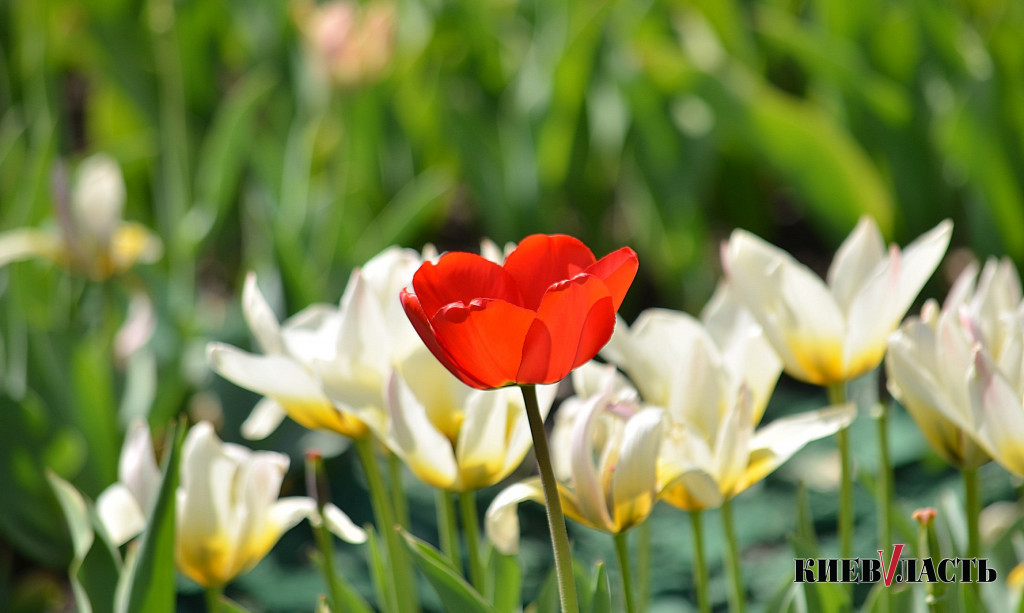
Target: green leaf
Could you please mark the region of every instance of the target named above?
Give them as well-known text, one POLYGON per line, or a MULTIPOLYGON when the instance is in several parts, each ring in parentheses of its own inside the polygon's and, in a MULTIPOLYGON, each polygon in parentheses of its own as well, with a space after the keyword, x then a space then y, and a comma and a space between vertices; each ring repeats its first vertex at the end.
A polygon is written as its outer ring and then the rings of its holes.
POLYGON ((180 422, 171 433, 168 457, 165 463, 158 496, 143 534, 137 560, 127 578, 129 586, 126 590, 126 599, 119 608, 122 613, 145 611, 149 613, 175 613, 175 563, 176 493, 179 477, 179 459, 186 428, 180 422))
POLYGON ((369 565, 378 602, 378 606, 385 612, 395 611, 395 604, 389 600, 389 596, 392 592, 387 588, 389 577, 376 531, 371 524, 363 527, 367 535, 367 548, 369 559, 369 565))
MULTIPOLYGON (((220 611, 217 613, 250 613, 250 611, 237 602, 222 594, 220 595, 218 604, 220 611)), ((329 612, 329 609, 325 609, 329 612)))
POLYGON ((592 590, 591 609, 592 613, 611 613, 612 609, 610 585, 605 566, 602 562, 598 562, 596 565, 593 589, 592 590))
POLYGON ((69 483, 51 472, 47 472, 47 478, 63 511, 71 534, 74 554, 68 573, 78 609, 84 613, 113 611, 116 589, 120 573, 120 558, 104 540, 95 538, 93 523, 98 521, 95 511, 78 490, 69 483))
POLYGON ((488 561, 488 569, 489 579, 487 583, 489 590, 488 596, 497 613, 514 613, 520 609, 522 598, 521 594, 522 586, 522 569, 518 557, 501 554, 495 547, 490 547, 490 555, 488 561))
POLYGON ((450 611, 492 613, 496 611, 459 574, 445 557, 433 547, 402 529, 401 534, 409 551, 413 554, 414 561, 437 592, 446 609, 450 611))
MULTIPOLYGON (((272 74, 258 67, 248 74, 233 88, 219 108, 200 151, 196 167, 196 191, 197 207, 201 207, 205 231, 212 231, 224 217, 234 195, 254 130, 253 120, 260 103, 267 94, 273 90, 276 80, 272 74)), ((201 209, 195 208, 185 219, 192 217, 201 209)), ((197 245, 203 236, 192 239, 197 245)))

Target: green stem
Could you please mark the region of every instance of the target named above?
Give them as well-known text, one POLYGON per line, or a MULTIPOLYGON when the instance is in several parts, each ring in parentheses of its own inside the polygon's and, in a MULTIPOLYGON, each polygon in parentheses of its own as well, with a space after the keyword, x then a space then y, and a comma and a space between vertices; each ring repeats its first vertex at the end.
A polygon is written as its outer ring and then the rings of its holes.
POLYGON ((962 472, 965 492, 965 499, 968 533, 968 544, 967 557, 974 558, 979 556, 980 552, 979 520, 980 508, 980 494, 977 476, 977 469, 970 469, 964 468, 962 472))
POLYGON ((410 525, 408 502, 404 487, 402 487, 402 465, 400 459, 392 453, 388 455, 388 462, 389 478, 396 519, 397 523, 404 529, 408 530, 410 525))
MULTIPOLYGON (((929 539, 929 529, 927 523, 921 522, 918 526, 918 555, 919 559, 923 560, 932 556, 938 553, 931 550, 929 539)), ((937 592, 935 582, 925 581, 924 586, 926 596, 925 601, 927 609, 930 613, 937 613, 941 612, 939 596, 937 592)))
POLYGON ((370 436, 354 440, 354 445, 365 472, 369 489, 376 522, 384 538, 393 581, 389 588, 388 599, 392 611, 404 612, 418 610, 412 573, 406 553, 397 531, 390 500, 385 489, 381 473, 373 447, 373 440, 370 436))
POLYGON ((745 609, 746 600, 740 560, 740 555, 737 541, 734 530, 734 525, 730 500, 726 499, 721 507, 724 531, 727 544, 727 560, 731 582, 730 601, 730 609, 735 612, 742 613, 745 609))
POLYGON ((628 543, 628 539, 625 533, 614 534, 615 545, 624 589, 625 604, 627 613, 634 613, 637 611, 633 591, 629 560, 628 543))
POLYGON ((651 536, 650 521, 643 521, 637 529, 637 535, 635 539, 637 554, 637 581, 639 601, 639 610, 647 611, 650 593, 651 536))
POLYGON ((315 500, 320 519, 319 524, 314 526, 313 531, 322 559, 320 567, 331 595, 331 605, 336 610, 340 610, 344 602, 336 578, 334 563, 333 539, 324 519, 324 509, 329 499, 327 480, 322 457, 318 452, 307 452, 306 459, 307 493, 315 500))
MULTIPOLYGON (((965 493, 966 516, 968 533, 967 558, 979 558, 981 551, 981 546, 979 530, 979 519, 981 507, 980 491, 976 468, 966 468, 962 470, 965 493)), ((971 581, 963 591, 963 596, 968 605, 968 610, 975 610, 973 606, 981 603, 981 597, 977 583, 971 581)))
POLYGON ((205 588, 205 600, 207 613, 218 613, 221 609, 220 599, 223 592, 223 586, 210 586, 205 588))
POLYGON ((451 562, 454 568, 462 573, 462 564, 460 550, 459 533, 454 505, 450 494, 446 490, 436 489, 435 494, 435 502, 439 539, 442 551, 451 562))
POLYGON ((561 607, 563 613, 577 613, 579 609, 568 537, 563 513, 553 470, 543 421, 538 404, 535 386, 524 384, 521 388, 533 440, 535 453, 545 499, 545 505, 555 561, 561 607))
MULTIPOLYGON (((848 429, 844 428, 838 432, 837 441, 841 459, 841 476, 839 506, 838 514, 839 518, 840 558, 850 558, 852 553, 853 521, 854 517, 853 500, 852 463, 848 429)), ((845 382, 828 386, 828 393, 830 404, 835 405, 845 404, 847 398, 845 382)))
POLYGON ((710 613, 711 609, 708 588, 708 575, 704 555, 701 515, 701 511, 697 510, 690 512, 691 525, 693 533, 694 561, 694 575, 698 606, 700 613, 710 613))
MULTIPOLYGON (((879 528, 880 548, 886 552, 892 545, 891 527, 892 489, 893 476, 888 444, 888 406, 884 403, 878 403, 877 408, 877 429, 880 460, 878 482, 879 528)), ((892 590, 888 589, 882 591, 882 597, 879 601, 881 605, 881 612, 886 613, 893 610, 892 590)))
POLYGON ((460 492, 458 495, 465 539, 470 579, 473 586, 481 594, 485 593, 485 579, 486 575, 484 565, 480 555, 479 532, 479 523, 474 492, 460 492))

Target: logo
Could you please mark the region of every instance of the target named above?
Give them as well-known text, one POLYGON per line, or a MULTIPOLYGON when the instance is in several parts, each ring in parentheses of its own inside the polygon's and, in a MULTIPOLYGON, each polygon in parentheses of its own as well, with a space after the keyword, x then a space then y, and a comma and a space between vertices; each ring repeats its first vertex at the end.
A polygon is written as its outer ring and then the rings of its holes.
POLYGON ((877 550, 878 558, 795 558, 795 582, 802 583, 826 582, 831 583, 882 583, 889 588, 894 583, 969 583, 973 582, 984 583, 993 582, 997 577, 997 570, 989 567, 987 558, 944 558, 937 560, 930 558, 913 558, 901 559, 905 544, 894 544, 889 559, 885 560, 883 550, 877 550))

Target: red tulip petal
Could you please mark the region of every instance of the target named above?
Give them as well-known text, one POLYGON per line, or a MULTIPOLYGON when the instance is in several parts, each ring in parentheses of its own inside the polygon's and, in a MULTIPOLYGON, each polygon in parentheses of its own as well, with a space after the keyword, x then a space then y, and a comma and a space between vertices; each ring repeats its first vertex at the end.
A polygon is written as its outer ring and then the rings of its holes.
POLYGON ((439 362, 461 381, 472 387, 485 388, 490 387, 482 382, 461 371, 452 359, 438 342, 428 319, 416 294, 403 289, 400 293, 402 305, 410 321, 424 343, 439 362))
POLYGON ((546 291, 552 284, 569 279, 582 272, 595 263, 595 257, 587 246, 577 239, 566 235, 538 235, 526 237, 507 258, 504 267, 517 284, 522 295, 522 305, 533 310, 537 310, 546 291))
POLYGON ((515 383, 522 359, 524 342, 531 327, 537 317, 536 313, 501 300, 477 299, 466 305, 459 303, 445 306, 430 320, 438 341, 462 372, 482 384, 473 387, 496 388, 515 383))
POLYGON ((601 299, 592 306, 583 325, 577 350, 572 369, 577 368, 595 357, 600 350, 607 344, 613 334, 615 323, 615 311, 612 307, 612 297, 607 300, 601 299))
POLYGON ((611 295, 614 303, 614 310, 617 312, 629 288, 635 277, 638 267, 638 258, 634 250, 628 247, 623 247, 602 258, 585 271, 603 280, 611 295))
MULTIPOLYGON (((550 360, 544 382, 558 381, 581 363, 593 358, 597 351, 607 343, 614 328, 614 317, 613 300, 603 281, 593 275, 581 274, 567 281, 554 285, 545 293, 538 311, 538 317, 545 325, 551 336, 550 360)), ((526 348, 524 353, 529 353, 531 348, 526 348)))
POLYGON ((561 378, 548 381, 548 371, 551 359, 551 351, 552 341, 550 332, 542 320, 536 319, 527 333, 523 348, 523 359, 515 381, 521 384, 540 384, 553 383, 561 378))
POLYGON ((502 300, 511 304, 521 304, 520 294, 512 277, 500 266, 477 255, 463 252, 451 252, 442 256, 436 265, 427 261, 418 269, 413 278, 413 286, 424 312, 432 318, 446 305, 456 303, 469 304, 472 300, 481 298, 502 300))

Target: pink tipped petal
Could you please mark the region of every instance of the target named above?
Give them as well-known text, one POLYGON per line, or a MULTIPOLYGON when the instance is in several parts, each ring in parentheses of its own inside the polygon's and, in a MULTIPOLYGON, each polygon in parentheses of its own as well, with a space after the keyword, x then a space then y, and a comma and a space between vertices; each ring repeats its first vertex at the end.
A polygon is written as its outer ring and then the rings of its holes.
POLYGON ((486 384, 461 371, 436 338, 430 323, 416 294, 403 289, 399 295, 404 309, 411 323, 425 345, 437 359, 454 375, 461 381, 473 387, 486 388, 486 384))
POLYGON ((524 239, 506 260, 504 268, 515 281, 522 293, 523 306, 536 310, 540 304, 545 292, 553 284, 570 278, 584 271, 595 263, 596 259, 588 247, 576 238, 565 235, 533 235, 524 239))
POLYGON ((603 280, 608 288, 613 300, 613 308, 617 312, 625 296, 635 277, 638 267, 638 258, 634 250, 628 247, 624 247, 607 255, 587 269, 586 272, 603 280))
POLYGON ((515 382, 523 356, 523 349, 527 334, 537 317, 535 313, 501 300, 477 299, 467 305, 457 304, 449 305, 436 314, 431 321, 438 342, 449 356, 458 356, 456 366, 459 372, 464 374, 463 380, 470 379, 479 383, 472 386, 482 389, 501 387, 515 382))
POLYGON ((459 302, 466 303, 478 298, 497 299, 513 304, 521 304, 520 294, 513 279, 502 267, 475 254, 458 252, 444 254, 436 265, 427 261, 418 269, 413 278, 413 287, 425 314, 432 318, 446 305, 459 302))

